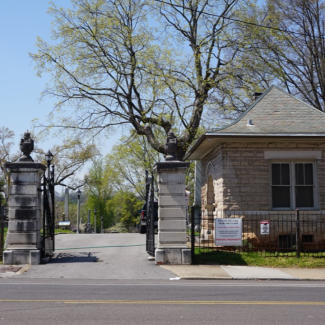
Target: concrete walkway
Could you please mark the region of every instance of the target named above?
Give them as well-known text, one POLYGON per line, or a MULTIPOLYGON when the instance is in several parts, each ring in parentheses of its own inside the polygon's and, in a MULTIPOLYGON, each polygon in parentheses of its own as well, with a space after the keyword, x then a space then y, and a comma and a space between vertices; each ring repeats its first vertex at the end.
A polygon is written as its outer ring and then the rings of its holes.
POLYGON ((316 268, 312 269, 302 268, 274 268, 262 267, 248 266, 204 265, 165 265, 161 267, 173 273, 178 277, 182 279, 224 279, 245 280, 252 279, 256 280, 258 279, 281 280, 325 280, 325 268, 316 268))
POLYGON ((67 279, 92 279, 133 280, 137 279, 142 280, 152 279, 153 280, 168 279, 175 276, 174 274, 165 269, 156 266, 154 262, 148 261, 148 256, 145 252, 145 235, 135 233, 117 234, 112 233, 110 234, 64 234, 56 236, 56 250, 54 258, 46 264, 34 265, 26 265, 19 269, 3 265, 3 273, 0 268, 0 277, 18 276, 22 278, 67 279))
POLYGON ((0 277, 43 278, 93 279, 140 279, 145 280, 150 279, 154 280, 183 279, 240 279, 244 280, 251 279, 320 280, 325 280, 325 268, 304 269, 298 268, 274 268, 247 266, 207 265, 165 265, 161 266, 155 265, 154 261, 149 261, 148 256, 145 252, 145 236, 140 234, 74 234, 56 236, 56 257, 47 264, 37 265, 28 265, 18 266, 0 265, 0 277))
POLYGON ((181 279, 188 280, 266 280, 321 280, 325 281, 325 268, 276 268, 245 266, 207 265, 163 265, 159 266, 154 264, 154 261, 149 261, 144 258, 139 262, 143 265, 136 268, 128 268, 120 270, 110 268, 106 266, 104 269, 99 265, 73 263, 69 268, 66 264, 58 268, 60 264, 56 262, 38 266, 23 265, 19 266, 0 266, 0 277, 8 277, 17 276, 25 278, 58 278, 91 279, 164 279, 177 280, 181 279))

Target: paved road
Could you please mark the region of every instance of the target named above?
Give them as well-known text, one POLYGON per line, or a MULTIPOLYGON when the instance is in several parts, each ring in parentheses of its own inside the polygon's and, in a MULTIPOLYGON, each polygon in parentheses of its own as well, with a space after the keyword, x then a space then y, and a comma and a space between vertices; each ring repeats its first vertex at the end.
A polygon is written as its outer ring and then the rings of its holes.
POLYGON ((26 272, 18 277, 39 278, 67 278, 90 279, 168 279, 176 276, 172 273, 156 265, 152 261, 148 261, 148 256, 145 251, 145 235, 135 233, 133 234, 65 234, 56 236, 56 253, 55 257, 50 263, 41 265, 34 265, 26 272))
POLYGON ((160 324, 200 325, 209 324, 291 324, 297 325, 304 324, 324 324, 325 314, 325 282, 263 281, 213 281, 123 280, 94 280, 46 279, 9 279, 0 279, 0 324, 43 324, 117 324, 160 324))

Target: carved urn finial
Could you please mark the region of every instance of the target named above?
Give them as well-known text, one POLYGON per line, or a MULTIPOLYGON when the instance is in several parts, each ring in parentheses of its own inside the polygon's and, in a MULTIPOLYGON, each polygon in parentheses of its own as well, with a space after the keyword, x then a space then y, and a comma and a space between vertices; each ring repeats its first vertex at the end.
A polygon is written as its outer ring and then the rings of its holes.
POLYGON ((168 161, 173 161, 177 160, 177 139, 174 133, 173 132, 169 132, 167 138, 166 146, 165 147, 167 155, 165 156, 165 160, 168 161))
POLYGON ((33 162, 33 160, 30 155, 34 148, 34 141, 31 137, 30 131, 29 133, 28 131, 24 133, 24 137, 21 139, 20 144, 20 150, 22 151, 23 155, 19 160, 19 161, 23 162, 27 161, 26 162, 30 161, 33 162))

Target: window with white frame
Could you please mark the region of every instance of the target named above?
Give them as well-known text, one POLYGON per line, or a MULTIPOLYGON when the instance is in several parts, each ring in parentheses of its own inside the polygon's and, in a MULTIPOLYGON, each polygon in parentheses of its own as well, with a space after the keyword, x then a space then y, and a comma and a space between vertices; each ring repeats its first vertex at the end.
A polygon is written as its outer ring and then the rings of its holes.
POLYGON ((312 162, 283 162, 279 163, 272 163, 272 208, 313 208, 316 206, 315 201, 315 188, 314 184, 315 166, 312 162))

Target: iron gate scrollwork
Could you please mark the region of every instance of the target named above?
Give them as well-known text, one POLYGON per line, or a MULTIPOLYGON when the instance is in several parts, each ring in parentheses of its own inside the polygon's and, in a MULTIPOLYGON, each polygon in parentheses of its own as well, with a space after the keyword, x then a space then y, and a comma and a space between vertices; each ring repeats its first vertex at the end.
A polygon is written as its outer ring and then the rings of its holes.
POLYGON ((146 196, 147 194, 146 201, 146 220, 147 224, 146 231, 146 250, 149 255, 154 256, 155 256, 155 216, 154 195, 154 178, 152 174, 149 178, 146 173, 146 187, 147 191, 146 196))
POLYGON ((41 241, 42 247, 41 251, 42 253, 42 257, 49 257, 53 255, 55 248, 55 193, 54 170, 54 166, 50 164, 53 156, 50 151, 46 156, 47 160, 47 171, 48 172, 44 173, 42 185, 43 199, 43 214, 42 225, 43 223, 41 241))

